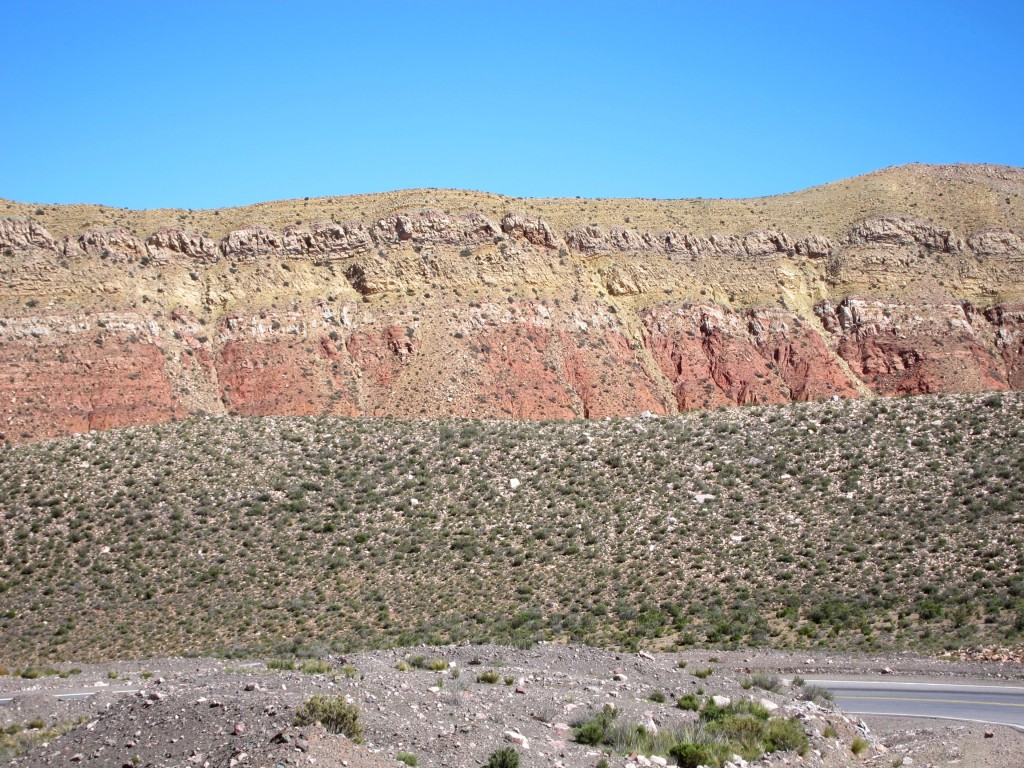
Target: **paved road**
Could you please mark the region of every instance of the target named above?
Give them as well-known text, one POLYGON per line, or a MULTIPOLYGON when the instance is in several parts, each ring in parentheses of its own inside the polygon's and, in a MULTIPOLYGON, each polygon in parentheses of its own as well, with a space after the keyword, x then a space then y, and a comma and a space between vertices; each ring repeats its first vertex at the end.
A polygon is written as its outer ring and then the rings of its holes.
POLYGON ((988 685, 972 685, 948 683, 906 683, 893 681, 841 680, 810 680, 806 683, 823 687, 833 692, 837 704, 846 712, 852 714, 902 716, 951 719, 1012 726, 1024 732, 1024 687, 988 685))

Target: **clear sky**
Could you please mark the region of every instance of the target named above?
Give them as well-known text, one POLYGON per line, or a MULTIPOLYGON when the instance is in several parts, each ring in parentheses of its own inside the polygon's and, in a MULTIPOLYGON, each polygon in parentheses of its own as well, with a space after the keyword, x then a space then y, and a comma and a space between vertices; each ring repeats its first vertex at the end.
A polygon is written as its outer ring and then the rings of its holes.
POLYGON ((116 206, 208 208, 285 198, 349 194, 415 187, 469 188, 519 196, 743 197, 786 192, 904 162, 985 162, 1024 166, 1024 2, 908 2, 772 2, 600 0, 286 2, 1 0, 2 38, 0 73, 0 197, 40 203, 93 202, 116 206))

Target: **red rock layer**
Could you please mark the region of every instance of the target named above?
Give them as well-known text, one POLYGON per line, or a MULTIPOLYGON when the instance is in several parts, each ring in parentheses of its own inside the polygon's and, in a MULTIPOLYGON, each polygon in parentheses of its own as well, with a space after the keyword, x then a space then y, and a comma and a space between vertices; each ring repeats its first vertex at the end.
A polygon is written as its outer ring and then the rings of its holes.
POLYGON ((819 312, 826 327, 837 335, 834 347, 852 369, 874 392, 884 395, 905 395, 935 393, 972 392, 1007 389, 1006 364, 995 355, 990 339, 991 327, 972 310, 971 316, 961 304, 906 304, 850 297, 834 308, 819 305, 819 312), (980 324, 975 329, 972 320, 980 324))
POLYGON ((544 419, 593 418, 853 396, 867 388, 884 395, 993 390, 1024 387, 1024 309, 1005 305, 982 312, 957 304, 905 305, 852 297, 835 306, 823 302, 816 310, 822 327, 778 306, 738 312, 713 304, 665 303, 639 311, 636 334, 603 302, 555 306, 524 300, 463 307, 421 305, 372 310, 356 303, 227 317, 214 328, 183 311, 172 311, 162 327, 133 315, 19 319, 0 324, 0 416, 4 441, 17 442, 90 430, 166 421, 192 413, 221 412, 243 415, 445 416, 544 419))
POLYGON ((678 409, 682 411, 732 405, 783 403, 792 400, 820 399, 835 395, 845 397, 857 396, 856 389, 816 331, 807 326, 795 314, 772 310, 751 311, 745 316, 711 305, 675 307, 663 306, 642 312, 646 343, 662 372, 672 385, 678 409))
POLYGON ((83 332, 70 339, 47 339, 30 343, 20 339, 0 342, 0 432, 5 440, 14 442, 135 425, 166 422, 187 415, 187 408, 176 400, 165 366, 164 353, 156 344, 132 340, 131 334, 100 332, 83 332))
POLYGON ((995 345, 1006 366, 1008 386, 1013 389, 1024 389, 1024 305, 994 307, 984 314, 995 328, 995 345))

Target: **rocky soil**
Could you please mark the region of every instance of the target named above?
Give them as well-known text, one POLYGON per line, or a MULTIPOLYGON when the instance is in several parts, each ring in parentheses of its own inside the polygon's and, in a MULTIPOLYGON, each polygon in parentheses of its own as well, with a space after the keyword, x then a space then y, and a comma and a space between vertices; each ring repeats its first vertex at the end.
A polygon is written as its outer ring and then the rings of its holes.
MULTIPOLYGON (((697 719, 697 714, 672 706, 679 696, 696 692, 703 702, 712 696, 767 701, 777 715, 798 717, 811 740, 806 754, 778 753, 755 763, 759 765, 846 766, 850 765, 993 766, 1024 749, 1024 735, 1009 730, 953 723, 872 720, 868 723, 846 717, 827 702, 802 700, 801 688, 784 682, 777 692, 743 686, 759 670, 782 677, 799 673, 881 672, 908 676, 945 674, 1020 677, 1017 665, 939 662, 921 657, 783 654, 776 652, 622 654, 586 648, 541 644, 527 651, 497 646, 423 647, 334 658, 321 675, 269 669, 264 662, 199 659, 170 659, 86 666, 69 678, 46 677, 33 681, 0 676, 0 697, 17 691, 15 704, 0 708, 0 727, 43 719, 48 726, 83 720, 76 730, 30 749, 11 765, 184 766, 306 765, 367 767, 400 766, 398 755, 415 756, 421 766, 481 766, 492 751, 513 746, 528 766, 594 766, 608 750, 575 743, 571 726, 608 704, 616 706, 621 720, 664 732, 697 719), (360 747, 317 726, 293 727, 295 711, 315 693, 348 698, 360 708, 365 741, 360 747), (87 701, 55 701, 54 691, 96 691, 87 701), (418 658, 447 662, 446 670, 402 666, 418 658), (868 742, 867 751, 856 757, 850 747, 858 735, 868 742), (477 682, 484 673, 494 673, 495 683, 477 682), (137 689, 138 693, 116 694, 121 689, 137 689)), ((613 753, 605 757, 612 766, 658 765, 657 754, 613 753)))

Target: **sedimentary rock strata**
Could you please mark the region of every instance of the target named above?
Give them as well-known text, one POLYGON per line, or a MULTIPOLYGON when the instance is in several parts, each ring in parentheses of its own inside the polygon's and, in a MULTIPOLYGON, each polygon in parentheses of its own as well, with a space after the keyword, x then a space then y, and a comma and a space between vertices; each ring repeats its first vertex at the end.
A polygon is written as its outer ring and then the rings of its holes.
POLYGON ((590 418, 829 398, 1016 389, 1024 385, 1024 237, 998 217, 970 232, 901 212, 852 220, 845 232, 787 231, 773 227, 729 232, 582 223, 561 230, 521 208, 496 217, 477 211, 419 207, 369 219, 321 220, 276 228, 255 222, 218 236, 166 225, 148 233, 131 231, 113 221, 55 235, 30 217, 0 218, 0 431, 10 443, 108 427, 178 419, 194 413, 445 416, 551 419, 590 418))

